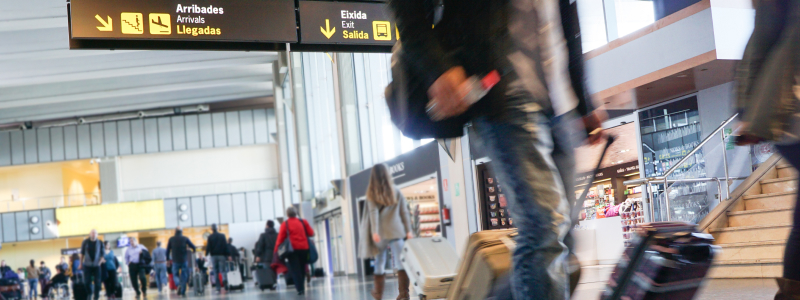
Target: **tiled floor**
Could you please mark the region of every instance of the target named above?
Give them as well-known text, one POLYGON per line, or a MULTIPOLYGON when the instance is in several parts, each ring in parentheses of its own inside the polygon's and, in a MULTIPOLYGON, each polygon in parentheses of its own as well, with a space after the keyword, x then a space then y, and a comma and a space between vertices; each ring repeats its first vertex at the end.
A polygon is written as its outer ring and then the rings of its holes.
MULTIPOLYGON (((319 278, 313 280, 304 297, 298 296, 293 288, 287 289, 285 285, 280 285, 277 291, 260 292, 250 283, 245 291, 217 294, 207 292, 204 296, 195 297, 190 294, 189 299, 226 300, 245 300, 300 299, 370 300, 369 293, 372 286, 372 282, 358 282, 356 278, 339 277, 335 278, 319 278)), ((695 299, 700 300, 706 300, 771 299, 777 289, 773 280, 745 279, 743 280, 708 280, 705 286, 695 299)), ((605 286, 605 281, 612 269, 610 266, 584 268, 581 282, 573 298, 575 300, 593 300, 598 299, 605 286)), ((386 285, 386 293, 383 299, 395 299, 397 292, 396 280, 388 279, 386 285)), ((178 299, 175 295, 161 294, 155 294, 151 291, 147 300, 178 299)), ((128 290, 125 299, 133 299, 132 291, 128 290)))

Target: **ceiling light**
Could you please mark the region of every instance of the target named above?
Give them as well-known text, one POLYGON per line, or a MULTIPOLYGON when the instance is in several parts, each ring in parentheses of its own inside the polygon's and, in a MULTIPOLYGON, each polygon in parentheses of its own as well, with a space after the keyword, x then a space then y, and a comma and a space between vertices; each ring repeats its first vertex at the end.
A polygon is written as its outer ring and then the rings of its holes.
POLYGON ((676 77, 680 78, 684 78, 688 76, 689 75, 681 74, 683 75, 679 75, 676 77))

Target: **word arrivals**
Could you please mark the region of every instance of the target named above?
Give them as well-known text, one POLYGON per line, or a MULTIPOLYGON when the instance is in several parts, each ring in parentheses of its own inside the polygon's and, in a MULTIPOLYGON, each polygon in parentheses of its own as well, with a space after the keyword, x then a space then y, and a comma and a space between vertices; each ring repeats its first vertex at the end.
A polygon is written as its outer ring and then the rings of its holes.
POLYGON ((176 22, 179 23, 190 23, 201 24, 205 23, 205 21, 203 17, 192 17, 188 16, 182 17, 179 15, 178 14, 176 22))
POLYGON ((192 27, 188 27, 184 25, 177 25, 177 34, 183 34, 195 36, 202 35, 221 35, 221 29, 217 28, 210 28, 210 26, 203 28, 192 27))

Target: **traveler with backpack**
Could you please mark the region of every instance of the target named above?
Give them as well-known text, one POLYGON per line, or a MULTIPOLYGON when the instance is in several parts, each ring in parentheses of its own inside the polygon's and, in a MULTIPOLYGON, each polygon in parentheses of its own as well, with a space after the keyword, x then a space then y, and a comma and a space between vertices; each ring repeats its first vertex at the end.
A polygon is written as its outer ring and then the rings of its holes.
POLYGON ((406 300, 410 298, 409 291, 410 279, 403 268, 400 255, 404 245, 404 240, 413 238, 409 212, 405 197, 395 187, 388 168, 385 164, 378 164, 373 167, 366 195, 367 200, 366 207, 365 226, 362 237, 360 252, 362 258, 375 258, 374 285, 371 294, 377 300, 382 299, 385 280, 385 268, 388 253, 391 249, 393 265, 397 273, 399 291, 398 300, 406 300))
POLYGON ((186 287, 190 277, 191 269, 188 265, 188 261, 193 260, 193 255, 188 252, 189 247, 193 252, 197 251, 195 245, 186 237, 182 235, 182 230, 179 226, 175 231, 175 235, 169 239, 166 251, 167 251, 168 260, 171 262, 173 278, 178 288, 178 295, 186 297, 186 287))
POLYGON ((115 299, 118 293, 117 289, 122 289, 118 282, 118 271, 121 266, 115 254, 111 249, 109 245, 106 245, 104 257, 105 262, 102 267, 103 272, 104 276, 104 284, 106 292, 107 299, 115 299))
POLYGON ((81 258, 81 264, 79 268, 83 271, 85 281, 87 288, 92 294, 94 296, 94 300, 98 300, 100 292, 102 279, 101 266, 105 263, 104 254, 104 243, 97 236, 97 231, 93 228, 90 232, 89 237, 83 241, 80 252, 81 258))
POLYGON ((280 230, 277 238, 275 252, 282 253, 278 250, 283 242, 288 240, 292 250, 285 255, 289 262, 289 270, 292 276, 298 295, 304 295, 305 289, 305 285, 306 267, 308 262, 310 245, 308 239, 314 236, 314 232, 308 222, 297 217, 297 210, 293 207, 289 207, 286 212, 287 220, 280 226, 280 230))
MULTIPOLYGON (((571 282, 568 274, 572 242, 569 233, 576 218, 572 210, 575 200, 574 185, 574 149, 577 143, 575 137, 580 128, 575 122, 580 118, 587 138, 592 144, 602 141, 601 126, 606 114, 595 110, 585 86, 580 36, 577 17, 577 4, 570 0, 551 0, 465 1, 443 0, 444 9, 440 20, 432 20, 433 1, 419 0, 390 0, 389 5, 393 12, 402 42, 401 65, 425 85, 409 102, 423 103, 430 120, 453 124, 448 136, 432 134, 428 137, 444 138, 463 135, 463 124, 470 121, 478 134, 479 140, 487 149, 498 178, 507 188, 508 209, 519 231, 513 256, 512 287, 514 299, 570 299, 571 282)), ((430 123, 432 128, 441 129, 442 123, 430 123)), ((400 93, 411 90, 399 86, 400 93)))
POLYGON ((227 241, 225 235, 219 232, 218 229, 217 224, 211 224, 212 234, 208 237, 206 251, 206 255, 211 255, 212 271, 212 276, 216 276, 215 279, 219 278, 219 274, 222 274, 222 281, 215 286, 218 293, 221 292, 222 287, 227 280, 227 262, 232 260, 227 241))
POLYGON ((147 288, 148 284, 147 279, 147 274, 148 266, 152 260, 151 256, 149 254, 148 250, 137 242, 136 238, 130 238, 131 246, 125 251, 125 262, 129 267, 130 280, 137 298, 143 295, 145 298, 147 295, 147 288))

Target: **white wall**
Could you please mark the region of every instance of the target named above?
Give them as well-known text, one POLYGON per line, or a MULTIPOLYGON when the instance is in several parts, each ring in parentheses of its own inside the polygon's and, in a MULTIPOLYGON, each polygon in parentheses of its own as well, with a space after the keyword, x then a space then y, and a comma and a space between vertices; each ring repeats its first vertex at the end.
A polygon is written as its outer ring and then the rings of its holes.
MULTIPOLYGON (((266 222, 260 222, 238 223, 233 223, 228 225, 229 237, 233 239, 233 245, 237 247, 237 249, 244 247, 248 252, 248 257, 253 260, 252 251, 261 233, 264 233, 266 226, 266 222)), ((277 231, 280 224, 276 221, 275 227, 277 231)))
POLYGON ((276 189, 278 188, 278 163, 277 146, 274 144, 210 149, 129 156, 120 157, 120 183, 124 201, 191 196, 276 189))

